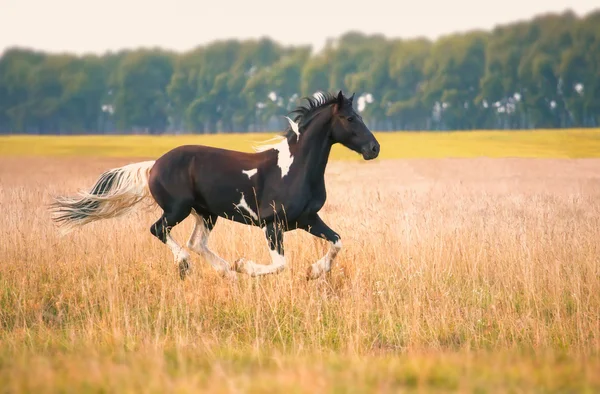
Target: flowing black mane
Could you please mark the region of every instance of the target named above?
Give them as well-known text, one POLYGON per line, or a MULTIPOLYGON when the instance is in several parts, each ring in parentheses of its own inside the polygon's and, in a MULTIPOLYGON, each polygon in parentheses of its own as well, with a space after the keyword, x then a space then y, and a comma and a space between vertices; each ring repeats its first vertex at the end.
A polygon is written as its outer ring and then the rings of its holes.
MULTIPOLYGON (((300 136, 317 113, 321 111, 320 110, 336 102, 338 97, 334 94, 327 92, 322 92, 318 91, 313 97, 304 97, 303 99, 307 100, 308 104, 299 106, 289 113, 291 119, 299 125, 300 136)), ((289 124, 282 135, 286 137, 289 142, 296 142, 296 135, 289 124)))

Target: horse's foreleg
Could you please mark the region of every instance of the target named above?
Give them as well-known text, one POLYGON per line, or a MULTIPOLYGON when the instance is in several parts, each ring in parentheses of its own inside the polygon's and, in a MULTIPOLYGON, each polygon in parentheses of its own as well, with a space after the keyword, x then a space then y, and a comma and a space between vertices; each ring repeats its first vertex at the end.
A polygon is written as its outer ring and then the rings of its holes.
POLYGON ((334 231, 326 225, 318 215, 315 215, 304 222, 298 227, 317 237, 325 239, 330 243, 330 247, 327 253, 318 261, 310 266, 307 271, 307 279, 315 279, 321 276, 322 274, 330 271, 333 262, 342 247, 341 237, 334 231))
POLYGON ((214 253, 208 246, 208 240, 210 233, 214 227, 218 218, 216 215, 212 215, 202 216, 192 209, 192 214, 195 219, 194 227, 186 245, 196 253, 203 257, 221 276, 231 279, 236 279, 235 273, 231 271, 231 267, 229 263, 214 253))
POLYGON ((271 260, 271 264, 267 265, 261 265, 245 259, 238 259, 234 264, 236 271, 247 274, 251 276, 257 276, 278 273, 285 269, 286 263, 284 255, 283 238, 283 231, 280 224, 275 223, 269 223, 265 228, 265 234, 270 252, 271 260))

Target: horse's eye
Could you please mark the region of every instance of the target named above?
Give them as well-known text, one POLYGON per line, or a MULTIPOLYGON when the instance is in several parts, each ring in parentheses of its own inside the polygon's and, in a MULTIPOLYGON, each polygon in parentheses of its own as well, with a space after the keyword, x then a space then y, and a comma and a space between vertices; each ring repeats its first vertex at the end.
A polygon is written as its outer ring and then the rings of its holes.
POLYGON ((354 121, 354 117, 349 117, 347 118, 348 122, 353 122, 354 121))

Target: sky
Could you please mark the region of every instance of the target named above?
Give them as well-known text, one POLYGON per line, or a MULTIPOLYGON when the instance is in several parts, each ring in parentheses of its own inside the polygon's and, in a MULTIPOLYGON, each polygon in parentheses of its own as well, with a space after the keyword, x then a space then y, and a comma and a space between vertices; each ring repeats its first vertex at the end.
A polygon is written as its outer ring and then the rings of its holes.
POLYGON ((388 0, 198 0, 104 0, 100 1, 70 0, 0 0, 0 54, 8 47, 21 46, 49 52, 96 53, 142 47, 160 47, 181 52, 216 40, 234 38, 241 39, 269 37, 285 45, 312 45, 315 50, 321 49, 328 38, 335 38, 350 30, 382 34, 389 38, 405 38, 424 37, 435 39, 443 35, 475 29, 492 29, 495 25, 528 19, 546 12, 562 12, 569 9, 581 16, 600 7, 599 0, 503 0, 497 1, 475 0, 414 0, 410 1, 388 0))

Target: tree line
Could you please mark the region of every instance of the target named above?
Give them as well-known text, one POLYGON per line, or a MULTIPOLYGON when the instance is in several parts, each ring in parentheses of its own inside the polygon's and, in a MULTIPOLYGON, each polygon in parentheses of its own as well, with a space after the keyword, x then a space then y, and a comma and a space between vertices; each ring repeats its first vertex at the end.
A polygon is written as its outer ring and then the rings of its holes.
POLYGON ((473 31, 445 36, 434 41, 425 39, 388 39, 380 35, 367 35, 352 31, 328 42, 322 51, 314 54, 309 46, 284 46, 270 39, 217 41, 181 54, 157 48, 119 51, 98 55, 51 54, 22 48, 12 48, 4 52, 0 60, 0 133, 61 134, 106 133, 154 133, 177 132, 198 133, 269 131, 285 127, 283 116, 300 103, 300 98, 320 90, 356 92, 355 102, 367 124, 374 130, 446 130, 593 127, 600 125, 600 14, 600 10, 579 17, 571 12, 541 15, 532 19, 499 26, 490 31, 473 31))

